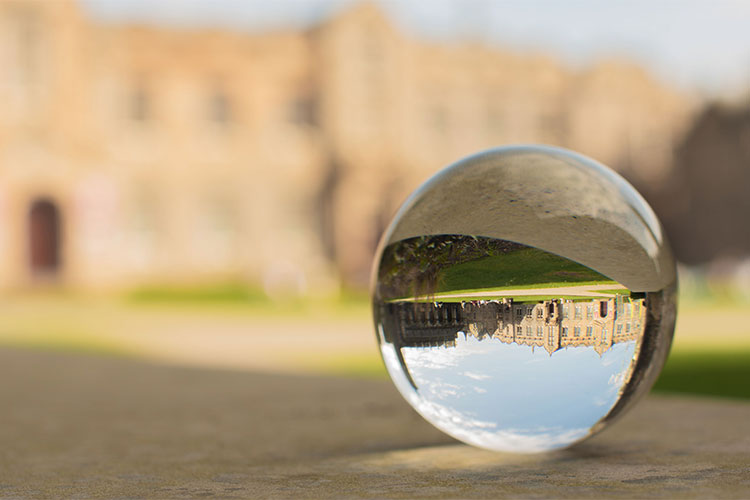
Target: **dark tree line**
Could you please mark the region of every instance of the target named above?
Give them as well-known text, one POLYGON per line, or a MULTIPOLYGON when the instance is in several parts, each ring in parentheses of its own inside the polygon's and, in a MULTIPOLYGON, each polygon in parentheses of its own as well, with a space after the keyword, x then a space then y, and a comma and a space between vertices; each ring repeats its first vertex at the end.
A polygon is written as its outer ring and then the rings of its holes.
POLYGON ((384 250, 379 269, 379 293, 381 297, 388 298, 428 295, 434 294, 440 285, 440 274, 445 268, 489 256, 515 251, 526 247, 517 243, 491 238, 460 235, 431 235, 403 240, 387 246, 384 250))

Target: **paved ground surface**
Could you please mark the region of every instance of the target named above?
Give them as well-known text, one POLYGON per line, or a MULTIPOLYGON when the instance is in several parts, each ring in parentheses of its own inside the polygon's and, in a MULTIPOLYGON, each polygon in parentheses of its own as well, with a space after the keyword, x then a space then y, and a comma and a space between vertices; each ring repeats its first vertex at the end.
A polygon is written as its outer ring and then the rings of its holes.
POLYGON ((602 497, 747 498, 750 493, 750 403, 652 396, 609 430, 572 449, 545 455, 503 455, 470 448, 442 435, 413 413, 387 381, 263 374, 161 366, 135 360, 3 348, 0 352, 0 402, 0 498, 148 498, 381 497, 602 497))

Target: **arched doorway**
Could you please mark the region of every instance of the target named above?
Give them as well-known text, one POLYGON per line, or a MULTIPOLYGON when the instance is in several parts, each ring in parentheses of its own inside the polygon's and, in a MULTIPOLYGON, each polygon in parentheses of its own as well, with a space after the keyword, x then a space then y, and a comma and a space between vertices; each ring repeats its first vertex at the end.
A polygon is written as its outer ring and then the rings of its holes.
POLYGON ((59 211, 54 202, 48 199, 38 199, 32 203, 29 214, 29 242, 30 266, 32 274, 36 276, 55 276, 59 270, 61 261, 60 256, 61 224, 59 211))

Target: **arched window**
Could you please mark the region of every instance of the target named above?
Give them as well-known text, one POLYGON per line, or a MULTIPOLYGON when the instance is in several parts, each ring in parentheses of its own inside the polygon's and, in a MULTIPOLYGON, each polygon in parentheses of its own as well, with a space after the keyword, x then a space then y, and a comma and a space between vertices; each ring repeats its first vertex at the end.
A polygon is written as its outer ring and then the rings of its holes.
POLYGON ((312 92, 302 92, 291 101, 289 111, 289 120, 296 125, 305 126, 317 126, 319 122, 318 119, 318 104, 314 95, 312 92))
POLYGON ((54 202, 48 199, 39 199, 32 202, 29 213, 29 260, 32 273, 36 275, 52 275, 58 272, 61 264, 60 252, 61 234, 61 219, 59 211, 54 202))
POLYGON ((129 100, 129 108, 128 112, 131 119, 136 122, 146 122, 150 120, 152 114, 150 93, 143 83, 139 83, 132 90, 129 100))
POLYGON ((229 124, 233 121, 233 112, 231 102, 225 91, 222 89, 214 89, 210 97, 209 106, 209 119, 213 122, 222 126, 225 126, 229 124))

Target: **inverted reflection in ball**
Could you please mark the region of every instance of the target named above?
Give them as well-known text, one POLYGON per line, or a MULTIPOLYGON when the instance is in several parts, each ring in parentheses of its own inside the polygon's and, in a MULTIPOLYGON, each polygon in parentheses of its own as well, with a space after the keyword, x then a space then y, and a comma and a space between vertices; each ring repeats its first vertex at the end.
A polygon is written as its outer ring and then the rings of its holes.
POLYGON ((659 223, 649 206, 627 182, 605 166, 566 150, 539 146, 497 148, 460 161, 433 176, 406 201, 384 234, 375 260, 372 297, 377 334, 385 365, 398 390, 414 408, 436 427, 467 443, 494 450, 532 452, 568 446, 600 430, 647 392, 664 364, 674 329, 676 277, 674 260, 659 223))

